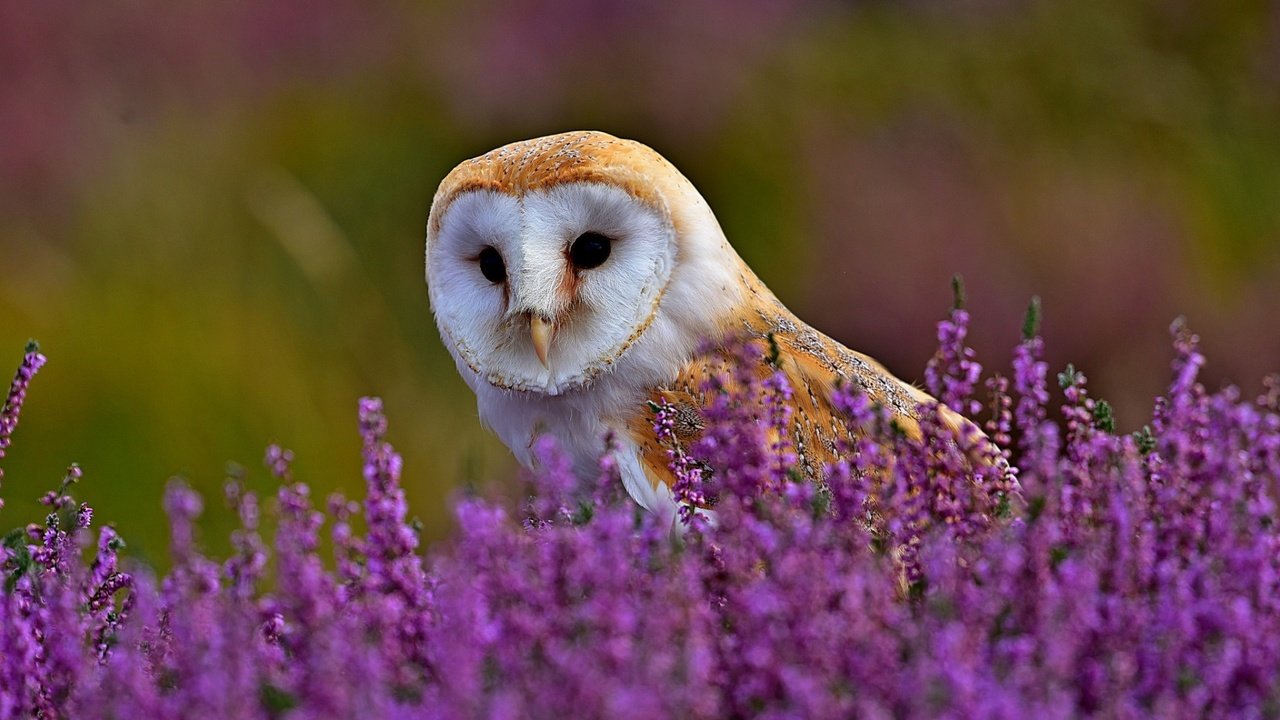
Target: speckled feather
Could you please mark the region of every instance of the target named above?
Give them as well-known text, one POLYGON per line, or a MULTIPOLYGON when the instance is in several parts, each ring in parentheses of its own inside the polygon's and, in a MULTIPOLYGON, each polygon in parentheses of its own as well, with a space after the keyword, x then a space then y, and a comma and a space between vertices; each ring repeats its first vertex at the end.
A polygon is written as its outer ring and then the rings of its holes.
MULTIPOLYGON (((762 360, 753 372, 762 379, 776 368, 782 372, 793 392, 790 402, 792 410, 791 443, 796 453, 798 470, 811 481, 822 481, 825 468, 838 459, 839 446, 855 440, 847 424, 832 402, 835 389, 851 386, 866 394, 873 402, 886 408, 893 423, 910 437, 919 438, 918 405, 933 400, 927 393, 897 378, 874 359, 850 349, 799 320, 752 275, 741 278, 748 287, 748 305, 727 321, 723 337, 757 345, 763 358, 776 346, 777 358, 771 364, 762 360)), ((733 368, 726 363, 740 361, 737 355, 723 352, 722 346, 709 346, 684 366, 672 384, 652 389, 648 399, 656 404, 668 403, 677 409, 675 440, 685 447, 696 441, 702 431, 701 410, 708 402, 704 389, 710 380, 733 376, 733 368)), ((656 437, 652 410, 634 413, 624 421, 627 434, 640 450, 644 471, 653 485, 673 486, 675 479, 669 465, 668 448, 656 437)), ((966 424, 981 437, 981 432, 967 420, 944 406, 941 413, 945 427, 958 434, 966 424)))

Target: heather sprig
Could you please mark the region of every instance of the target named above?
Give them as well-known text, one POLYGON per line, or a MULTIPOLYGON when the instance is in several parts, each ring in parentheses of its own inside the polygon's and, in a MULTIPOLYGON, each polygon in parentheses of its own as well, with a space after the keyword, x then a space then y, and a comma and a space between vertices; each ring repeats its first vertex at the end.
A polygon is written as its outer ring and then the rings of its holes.
MULTIPOLYGON (((12 436, 18 424, 19 418, 31 380, 47 361, 46 357, 39 352, 39 345, 33 340, 28 342, 23 359, 11 383, 4 403, 0 408, 0 460, 3 460, 12 442, 12 436)), ((0 467, 0 484, 2 484, 4 473, 3 467, 0 467)), ((4 507, 4 500, 0 496, 0 510, 4 507)))
POLYGON ((709 507, 715 497, 714 493, 709 495, 703 478, 704 466, 689 455, 679 441, 676 430, 680 409, 665 400, 662 404, 650 404, 654 414, 653 424, 656 439, 665 446, 674 481, 671 489, 675 500, 679 503, 679 520, 686 525, 699 525, 701 521, 697 509, 709 507))
POLYGON ((969 314, 964 308, 965 300, 965 291, 962 278, 958 275, 953 278, 954 303, 948 318, 938 322, 939 348, 926 366, 925 373, 926 387, 941 403, 966 415, 976 414, 982 408, 973 395, 973 390, 981 375, 982 367, 975 359, 975 351, 965 344, 968 332, 969 314))

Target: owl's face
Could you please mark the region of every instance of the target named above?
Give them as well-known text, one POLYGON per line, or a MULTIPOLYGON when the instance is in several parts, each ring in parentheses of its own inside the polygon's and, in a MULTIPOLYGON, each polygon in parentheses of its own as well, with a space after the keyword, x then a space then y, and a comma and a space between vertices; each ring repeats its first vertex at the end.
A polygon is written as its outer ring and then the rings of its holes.
POLYGON ((589 388, 629 397, 628 389, 669 381, 698 343, 716 333, 730 309, 743 302, 742 278, 750 274, 727 242, 712 212, 690 182, 663 158, 644 144, 586 130, 513 143, 459 164, 442 182, 431 207, 426 243, 427 278, 433 309, 444 341, 476 395, 488 397, 494 388, 540 395, 558 395, 589 388))
POLYGON ((610 184, 577 180, 517 194, 482 187, 459 192, 450 199, 428 244, 428 279, 432 304, 444 339, 456 357, 489 384, 506 389, 556 394, 581 387, 622 357, 652 321, 670 276, 676 253, 675 230, 663 209, 610 184))

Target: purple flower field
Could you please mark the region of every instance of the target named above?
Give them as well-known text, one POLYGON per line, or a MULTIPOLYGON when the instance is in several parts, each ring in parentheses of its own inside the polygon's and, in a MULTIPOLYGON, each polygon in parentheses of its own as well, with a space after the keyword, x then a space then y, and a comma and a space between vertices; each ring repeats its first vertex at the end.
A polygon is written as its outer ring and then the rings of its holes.
MULTIPOLYGON (((281 489, 265 504, 233 476, 225 496, 241 517, 230 557, 220 562, 202 554, 193 531, 203 500, 176 480, 163 498, 172 526, 173 569, 163 578, 124 557, 122 540, 67 494, 82 472, 73 464, 59 490, 47 494, 48 518, 5 535, 0 600, 0 718, 549 718, 1280 717, 1280 546, 1276 502, 1280 479, 1280 380, 1254 399, 1231 387, 1211 393, 1196 382, 1204 359, 1190 330, 1175 322, 1172 381, 1140 433, 1116 434, 1109 405, 1088 395, 1085 375, 1070 367, 1054 378, 1043 360, 1034 304, 1008 373, 986 379, 965 342, 969 317, 961 308, 939 324, 940 347, 926 374, 931 393, 972 417, 986 407, 986 432, 1004 450, 1001 458, 976 438, 948 441, 934 407, 921 409, 922 440, 899 434, 863 396, 845 392, 839 403, 861 438, 820 486, 794 480, 783 379, 727 378, 705 416, 707 432, 687 453, 672 451, 678 496, 715 510, 715 523, 688 512, 674 534, 627 501, 609 455, 601 458, 598 482, 583 488, 551 442, 538 447, 541 464, 522 512, 476 496, 459 498, 457 536, 422 553, 400 486, 402 462, 385 439, 387 421, 376 398, 359 402, 366 494, 362 504, 337 496, 320 503, 290 471, 291 452, 272 446, 265 463, 281 489), (260 529, 263 512, 275 515, 271 538, 260 529), (1062 423, 1049 406, 1060 395, 1062 423)), ((46 359, 32 346, 21 365, 0 415, 0 460, 9 445, 31 380, 46 359)), ((668 410, 658 406, 654 423, 669 428, 668 410)))

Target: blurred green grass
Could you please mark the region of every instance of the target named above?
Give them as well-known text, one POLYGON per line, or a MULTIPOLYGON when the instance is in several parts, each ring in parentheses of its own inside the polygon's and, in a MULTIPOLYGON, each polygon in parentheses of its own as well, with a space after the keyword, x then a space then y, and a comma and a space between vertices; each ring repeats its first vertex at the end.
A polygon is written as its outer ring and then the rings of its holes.
MULTIPOLYGON (((428 4, 272 1, 197 11, 144 2, 84 19, 70 2, 0 8, 0 58, 17 71, 0 108, 0 353, 15 366, 27 336, 37 337, 52 360, 36 382, 6 466, 4 526, 37 518, 36 498, 75 460, 87 471, 80 493, 148 559, 164 563, 160 489, 170 475, 183 474, 217 507, 225 462, 246 464, 255 488, 271 491, 259 458, 273 440, 297 452, 296 472, 322 498, 334 488, 360 494, 356 399, 366 393, 385 397, 393 441, 405 457, 409 502, 432 540, 448 532, 447 496, 462 484, 504 483, 513 472, 506 450, 479 427, 474 402, 438 341, 422 280, 422 235, 434 186, 455 163, 505 142, 573 128, 598 128, 645 141, 666 155, 700 187, 741 254, 798 314, 907 377, 919 377, 955 271, 967 277, 980 358, 1002 365, 1028 295, 1043 294, 1051 362, 1073 361, 1118 408, 1121 430, 1136 428, 1167 375, 1166 324, 1180 313, 1205 337, 1210 379, 1231 378, 1251 390, 1280 360, 1280 53, 1280 6, 1274 3, 1036 2, 907 3, 713 2, 639 9, 622 2, 428 4)), ((218 510, 206 522, 215 551, 232 519, 218 510)))

